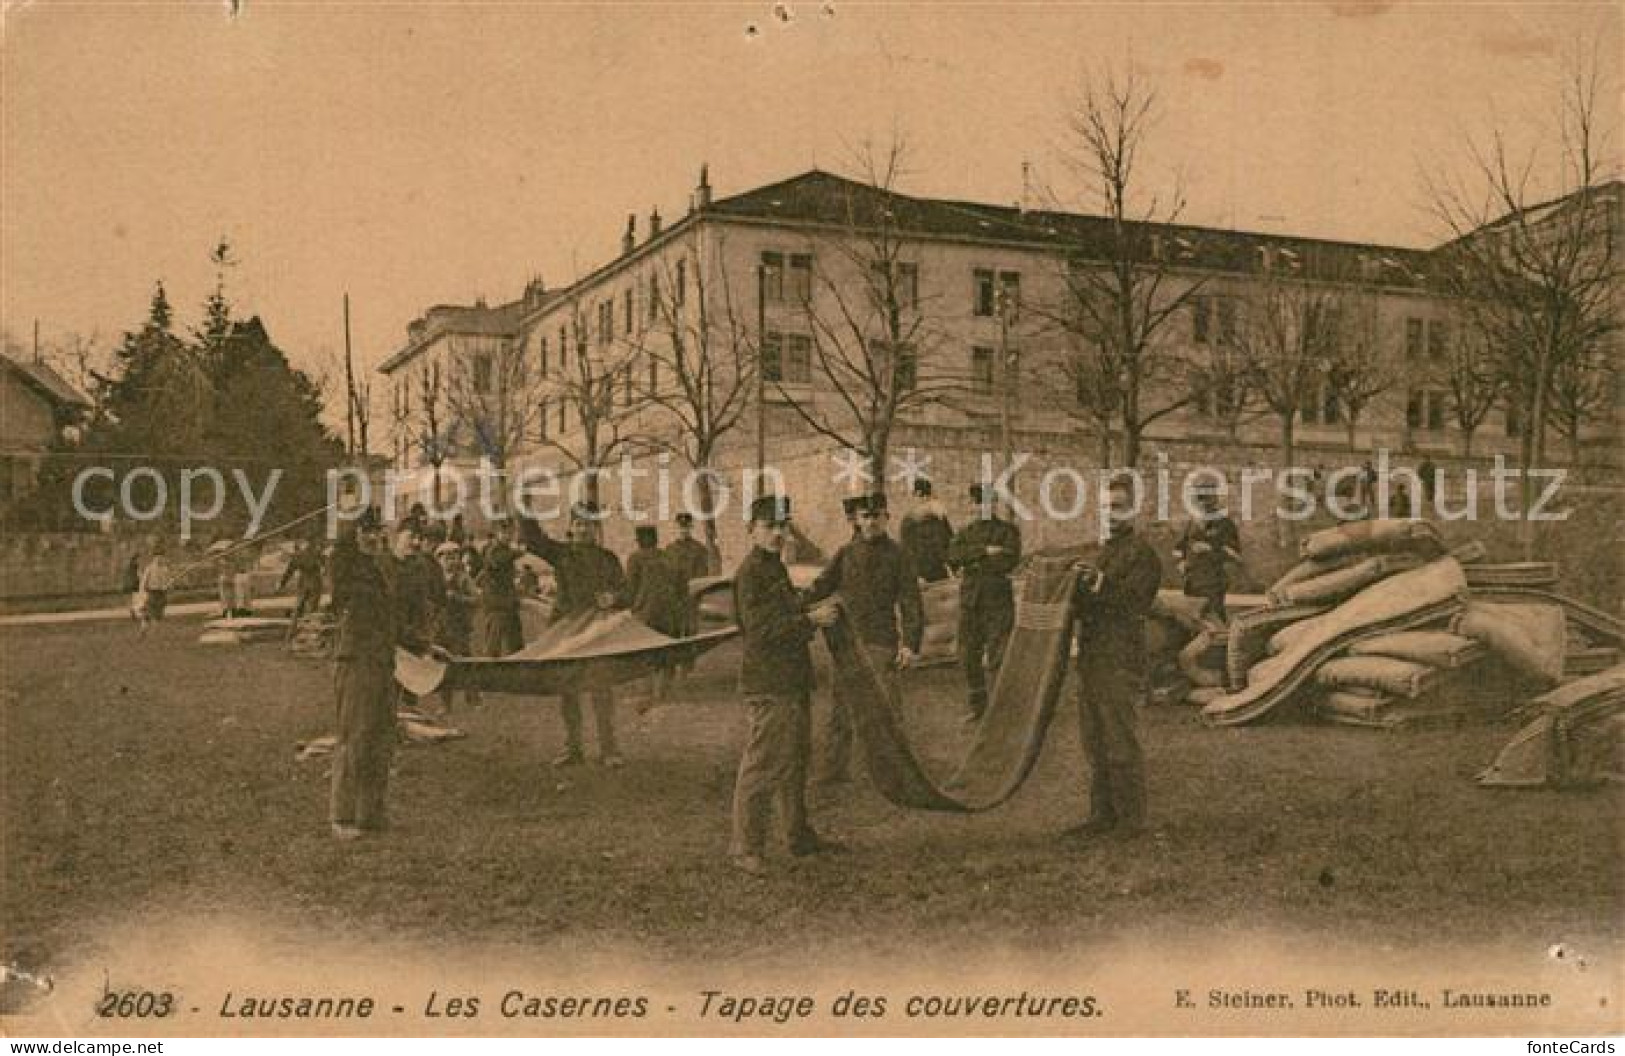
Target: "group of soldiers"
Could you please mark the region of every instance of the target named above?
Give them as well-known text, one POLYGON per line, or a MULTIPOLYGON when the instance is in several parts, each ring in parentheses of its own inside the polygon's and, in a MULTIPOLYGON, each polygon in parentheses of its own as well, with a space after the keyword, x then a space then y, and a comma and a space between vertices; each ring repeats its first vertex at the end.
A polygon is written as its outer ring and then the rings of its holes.
MULTIPOLYGON (((333 835, 348 840, 385 827, 384 801, 398 692, 393 683, 394 647, 441 655, 503 657, 525 645, 520 615, 521 558, 528 552, 553 567, 555 584, 551 616, 556 621, 595 611, 629 609, 651 627, 679 638, 693 633, 695 616, 687 584, 709 571, 708 549, 692 537, 693 517, 679 514, 676 541, 661 550, 655 528, 641 525, 636 531, 638 547, 625 566, 597 540, 601 515, 593 504, 573 506, 566 539, 551 539, 535 521, 508 518, 494 522, 482 548, 451 541, 441 527, 409 516, 395 527, 391 541, 377 510, 366 510, 335 546, 332 561, 332 606, 338 625, 335 647, 338 732, 330 809, 333 835)), ((616 742, 614 693, 607 688, 590 691, 601 764, 614 769, 625 764, 616 742)), ((560 698, 567 744, 553 762, 557 767, 584 763, 582 700, 574 692, 560 698)), ((452 710, 451 690, 444 690, 441 708, 452 710)), ((655 693, 664 693, 669 676, 661 674, 655 693)), ((468 690, 468 703, 478 704, 476 691, 468 690)))
MULTIPOLYGON (((1023 555, 1020 529, 1002 513, 990 484, 971 487, 977 517, 955 532, 922 479, 897 541, 891 537, 887 497, 878 493, 844 500, 853 533, 806 591, 794 588, 782 557, 791 524, 788 496, 760 496, 749 509, 750 550, 734 573, 735 612, 742 634, 739 686, 750 724, 734 790, 730 861, 753 877, 767 873, 767 841, 775 812, 788 853, 799 856, 840 849, 841 844, 814 831, 807 816, 806 795, 813 759, 811 640, 843 615, 894 705, 899 703, 898 675, 919 656, 924 622, 920 585, 958 574, 960 655, 966 683, 966 721, 980 722, 1015 620, 1012 576, 1023 555)), ((626 607, 654 629, 681 638, 695 630, 687 583, 709 571, 707 549, 692 538, 692 518, 678 517, 679 540, 661 551, 654 528, 642 526, 626 567, 598 542, 599 510, 578 504, 561 541, 529 519, 498 521, 484 550, 464 554, 462 569, 428 559, 422 529, 407 522, 397 530, 393 551, 383 543, 383 524, 368 510, 334 557, 334 609, 338 616, 339 741, 330 815, 335 835, 347 839, 384 826, 383 788, 393 739, 393 646, 502 657, 522 648, 514 570, 526 551, 551 565, 556 581, 554 620, 626 607)), ((1121 478, 1107 487, 1107 539, 1096 556, 1079 564, 1076 624, 1080 735, 1091 772, 1087 819, 1064 834, 1071 841, 1141 833, 1146 815, 1144 768, 1135 728, 1135 710, 1144 693, 1143 622, 1157 596, 1162 562, 1136 529, 1136 482, 1121 478)), ((1204 614, 1223 620, 1226 565, 1240 549, 1235 527, 1209 497, 1176 546, 1188 591, 1204 598, 1204 614)), ((853 737, 851 702, 836 692, 824 738, 822 781, 848 781, 853 737)), ((602 763, 619 767, 613 691, 605 687, 589 691, 602 763)), ((567 743, 553 764, 566 767, 584 762, 582 700, 575 693, 561 698, 567 743)))

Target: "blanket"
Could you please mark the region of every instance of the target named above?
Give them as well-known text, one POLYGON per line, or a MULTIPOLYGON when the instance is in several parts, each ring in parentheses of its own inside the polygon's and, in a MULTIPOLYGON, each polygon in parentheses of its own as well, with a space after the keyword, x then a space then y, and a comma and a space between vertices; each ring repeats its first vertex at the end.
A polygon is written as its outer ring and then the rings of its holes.
POLYGON ((1039 757, 1067 672, 1077 574, 1072 571, 1074 557, 1032 559, 1022 583, 1015 624, 991 697, 967 756, 954 773, 941 782, 934 780, 913 750, 902 721, 863 649, 859 648, 844 615, 824 633, 833 658, 834 677, 849 703, 863 756, 878 792, 900 806, 947 812, 988 811, 1009 799, 1025 781, 1039 757))

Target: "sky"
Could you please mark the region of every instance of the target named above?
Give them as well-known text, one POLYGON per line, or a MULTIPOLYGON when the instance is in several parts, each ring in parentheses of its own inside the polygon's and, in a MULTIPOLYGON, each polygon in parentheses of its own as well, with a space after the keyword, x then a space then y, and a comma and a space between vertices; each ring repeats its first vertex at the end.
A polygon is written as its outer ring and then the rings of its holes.
POLYGON ((195 322, 215 279, 208 253, 223 235, 235 249, 226 292, 241 314, 257 313, 298 366, 316 367, 343 348, 342 295, 350 294, 356 360, 374 366, 402 344, 407 324, 431 304, 513 299, 532 275, 559 286, 614 255, 629 212, 680 217, 703 161, 719 197, 817 167, 848 173, 857 145, 902 131, 911 145, 905 192, 1008 203, 1022 196, 1022 162, 1064 201, 1081 201, 1062 162, 1064 105, 1086 70, 1132 65, 1158 92, 1160 117, 1143 155, 1148 188, 1181 176, 1191 223, 1422 247, 1442 234, 1426 212, 1421 173, 1460 162, 1467 139, 1501 127, 1520 150, 1549 148, 1559 83, 1576 49, 1596 55, 1617 94, 1624 7, 1614 2, 1584 5, 1401 4, 1370 1, 1283 4, 864 4, 825 0, 731 5, 508 3, 244 3, 238 16, 210 2, 6 3, 0 61, 0 325, 26 342, 36 319, 47 345, 65 334, 95 335, 107 346, 143 321, 154 281, 162 279, 184 325, 195 322))

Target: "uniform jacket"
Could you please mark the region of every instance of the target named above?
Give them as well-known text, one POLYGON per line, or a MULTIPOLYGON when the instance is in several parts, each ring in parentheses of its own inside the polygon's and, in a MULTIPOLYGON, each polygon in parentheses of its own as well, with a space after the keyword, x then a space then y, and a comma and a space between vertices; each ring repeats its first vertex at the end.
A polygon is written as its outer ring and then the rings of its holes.
POLYGON ((734 579, 735 609, 743 637, 740 688, 745 695, 797 695, 810 692, 814 681, 809 646, 816 629, 804 612, 802 598, 792 585, 785 566, 777 554, 755 546, 736 571, 734 579))
POLYGON ((809 589, 808 600, 814 602, 839 593, 856 635, 863 644, 896 650, 899 643, 898 619, 901 615, 902 641, 916 654, 920 649, 923 626, 923 609, 916 576, 900 545, 887 535, 871 540, 860 537, 845 544, 809 589))
POLYGON ((1021 533, 1015 525, 995 517, 975 520, 956 533, 949 548, 948 564, 961 572, 961 605, 1010 605, 1012 601, 1011 585, 1008 577, 1019 562, 1021 550, 1021 533), (985 551, 987 546, 1002 546, 1005 552, 989 556, 985 551))
POLYGON ((626 605, 626 582, 620 561, 612 552, 594 543, 561 541, 539 533, 527 543, 531 550, 554 568, 556 580, 553 616, 554 620, 596 609, 598 595, 607 592, 615 595, 620 605, 626 605))
POLYGON ((337 620, 335 659, 392 664, 397 638, 398 603, 397 594, 398 564, 392 555, 368 555, 351 545, 335 548, 333 564, 334 576, 333 607, 337 620))
POLYGON ((1174 553, 1184 561, 1185 566, 1183 587, 1186 594, 1195 597, 1207 597, 1225 593, 1228 587, 1227 563, 1230 559, 1224 552, 1227 548, 1239 554, 1240 544, 1239 530, 1230 518, 1220 515, 1212 518, 1193 520, 1187 523, 1174 547, 1174 553), (1211 550, 1204 553, 1191 553, 1191 545, 1198 541, 1207 543, 1211 550))
POLYGON ((626 600, 638 619, 652 628, 667 634, 677 634, 681 627, 687 603, 687 587, 673 560, 657 548, 635 550, 626 562, 626 600))
POLYGON ((688 582, 708 575, 710 566, 708 550, 704 544, 693 538, 680 538, 667 545, 664 551, 684 581, 685 589, 688 582))
POLYGON ((933 503, 923 508, 910 510, 903 518, 900 530, 900 542, 916 576, 934 582, 946 577, 949 552, 953 538, 953 529, 939 504, 933 503))
POLYGON ((516 612, 518 607, 518 598, 515 585, 518 551, 501 540, 493 540, 481 554, 480 568, 475 580, 478 596, 478 606, 482 611, 494 613, 516 612))
POLYGON ((1111 536, 1101 549, 1094 566, 1103 575, 1098 591, 1088 592, 1081 583, 1078 602, 1077 637, 1080 665, 1103 665, 1117 670, 1139 672, 1144 664, 1143 621, 1153 605, 1160 584, 1161 562, 1149 544, 1134 530, 1111 536))

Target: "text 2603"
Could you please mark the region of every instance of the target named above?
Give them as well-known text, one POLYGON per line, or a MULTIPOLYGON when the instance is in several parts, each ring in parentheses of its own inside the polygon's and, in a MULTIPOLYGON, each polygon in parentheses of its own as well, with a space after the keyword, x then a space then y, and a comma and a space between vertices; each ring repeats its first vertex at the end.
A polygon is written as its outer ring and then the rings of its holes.
POLYGON ((97 1015, 108 1018, 164 1018, 174 1013, 174 996, 168 992, 156 992, 141 990, 105 991, 98 1003, 97 1015))

